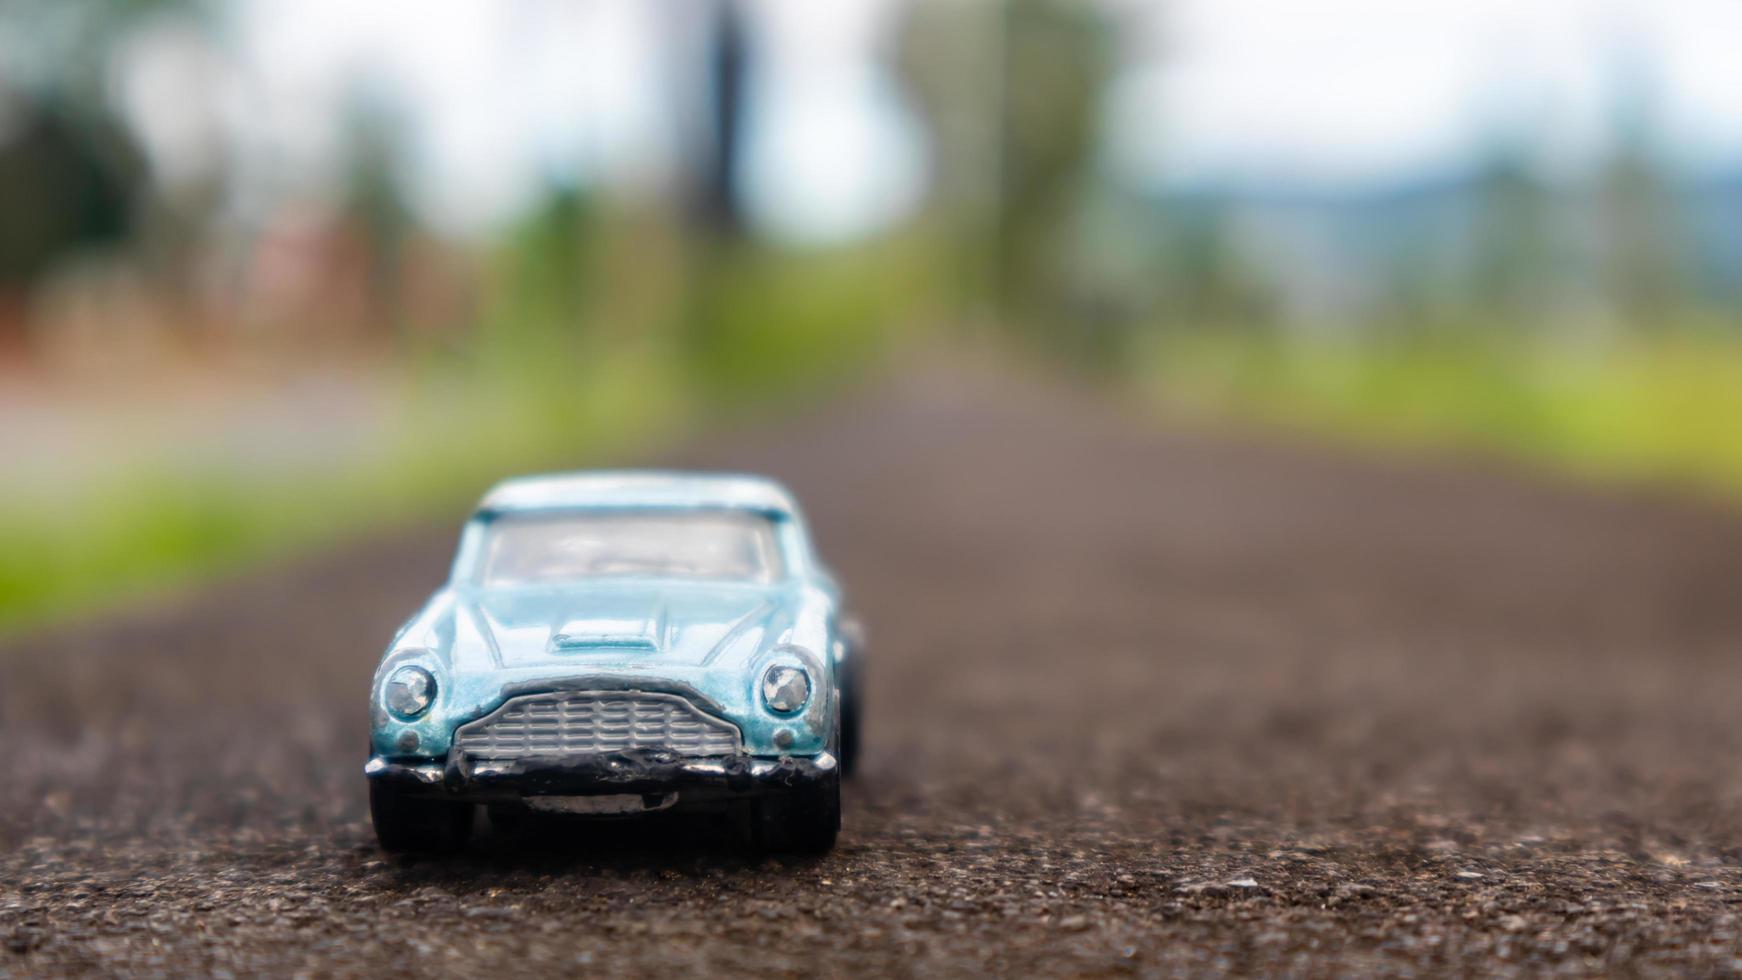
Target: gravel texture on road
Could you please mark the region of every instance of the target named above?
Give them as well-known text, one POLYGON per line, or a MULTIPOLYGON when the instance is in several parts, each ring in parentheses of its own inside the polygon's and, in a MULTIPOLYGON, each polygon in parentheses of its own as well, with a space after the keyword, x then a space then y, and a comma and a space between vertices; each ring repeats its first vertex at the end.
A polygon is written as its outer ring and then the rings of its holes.
POLYGON ((882 383, 790 422, 720 436, 672 456, 679 463, 769 472, 791 483, 869 627, 867 757, 848 790, 841 846, 819 861, 756 857, 710 824, 671 817, 631 825, 548 821, 511 836, 486 830, 468 853, 452 858, 394 858, 377 851, 367 820, 363 766, 369 675, 395 624, 439 583, 455 528, 393 534, 133 612, 0 644, 0 974, 702 973, 771 975, 1296 973, 1735 973, 1742 965, 1742 519, 1715 509, 1539 481, 1478 464, 1378 461, 1250 436, 1215 435, 1156 425, 1047 384, 968 375, 882 383))

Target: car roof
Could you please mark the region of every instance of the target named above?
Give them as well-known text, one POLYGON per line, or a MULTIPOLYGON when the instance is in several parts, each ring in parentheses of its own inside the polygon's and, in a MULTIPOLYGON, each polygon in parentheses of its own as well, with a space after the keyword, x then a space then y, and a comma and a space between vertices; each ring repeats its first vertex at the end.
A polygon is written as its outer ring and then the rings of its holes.
POLYGON ((798 510, 790 493, 777 482, 762 476, 668 471, 598 470, 519 477, 499 483, 486 494, 478 508, 479 515, 583 509, 740 509, 776 516, 793 516, 798 510))

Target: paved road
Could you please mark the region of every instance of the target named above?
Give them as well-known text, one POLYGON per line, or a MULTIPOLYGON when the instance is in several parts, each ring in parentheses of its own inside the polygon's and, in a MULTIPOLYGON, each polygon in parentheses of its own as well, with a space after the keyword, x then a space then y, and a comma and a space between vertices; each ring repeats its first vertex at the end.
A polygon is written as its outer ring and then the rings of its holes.
POLYGON ((484 839, 459 859, 387 859, 372 845, 360 772, 367 679, 392 626, 441 576, 452 528, 403 535, 274 570, 154 610, 12 642, 0 650, 0 973, 139 972, 374 974, 400 968, 478 975, 563 970, 872 974, 1273 972, 1738 972, 1742 962, 1742 519, 1692 506, 1573 490, 1467 466, 1370 462, 1256 439, 1194 434, 1127 419, 1083 397, 1032 383, 936 378, 880 386, 792 423, 717 440, 682 461, 772 471, 794 485, 873 630, 866 769, 849 789, 842 846, 815 863, 756 859, 692 822, 484 839))

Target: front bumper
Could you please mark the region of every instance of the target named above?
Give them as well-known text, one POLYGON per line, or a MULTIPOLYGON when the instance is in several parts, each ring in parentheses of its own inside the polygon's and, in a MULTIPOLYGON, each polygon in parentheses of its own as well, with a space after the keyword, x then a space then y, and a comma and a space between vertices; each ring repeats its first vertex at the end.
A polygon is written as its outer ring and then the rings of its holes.
POLYGON ((364 768, 367 778, 415 794, 478 802, 520 801, 527 797, 678 793, 682 804, 782 793, 821 781, 838 772, 838 760, 826 750, 813 757, 758 757, 745 754, 703 757, 680 757, 661 751, 634 750, 594 755, 501 762, 467 760, 454 751, 447 760, 371 758, 364 768))

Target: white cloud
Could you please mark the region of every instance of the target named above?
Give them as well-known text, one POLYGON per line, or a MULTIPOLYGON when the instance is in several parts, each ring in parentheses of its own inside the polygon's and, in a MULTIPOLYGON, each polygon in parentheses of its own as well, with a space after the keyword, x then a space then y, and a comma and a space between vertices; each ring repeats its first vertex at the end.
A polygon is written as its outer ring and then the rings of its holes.
MULTIPOLYGON (((700 84, 689 43, 705 5, 647 0, 375 0, 239 0, 235 12, 240 61, 249 84, 233 127, 242 134, 246 159, 280 189, 321 188, 333 179, 347 96, 363 78, 405 112, 414 151, 417 196, 429 218, 457 231, 477 230, 511 213, 549 176, 645 181, 671 171, 678 143, 671 84, 700 84)), ((754 0, 749 8, 759 30, 755 112, 743 167, 752 212, 780 235, 805 240, 831 240, 872 232, 914 205, 921 184, 920 139, 874 60, 879 36, 893 11, 892 0, 832 0, 827 4, 786 0, 754 0)))
POLYGON ((413 157, 416 195, 432 220, 456 230, 477 230, 511 213, 548 178, 619 174, 647 166, 663 144, 658 105, 651 12, 635 0, 590 0, 578 4, 553 0, 446 0, 439 4, 386 0, 360 4, 339 0, 247 0, 237 7, 238 56, 252 82, 246 111, 236 123, 258 162, 292 185, 322 186, 331 180, 348 99, 363 81, 403 111, 413 157))
POLYGON ((1154 55, 1119 82, 1111 108, 1116 162, 1124 171, 1172 180, 1199 181, 1254 175, 1321 181, 1362 180, 1458 162, 1505 129, 1536 136, 1550 166, 1577 167, 1602 151, 1614 105, 1617 70, 1632 61, 1654 74, 1670 138, 1681 148, 1742 146, 1742 60, 1733 53, 1742 33, 1742 4, 1721 0, 1411 0, 1318 0, 1312 4, 1264 0, 1177 0, 1147 11, 1151 34, 1142 46, 1154 55))
POLYGON ((824 243, 854 238, 885 228, 916 207, 924 185, 923 141, 891 82, 873 56, 889 5, 883 0, 836 0, 822 5, 810 0, 759 0, 755 8, 761 41, 741 181, 752 215, 776 236, 799 242, 824 243))

